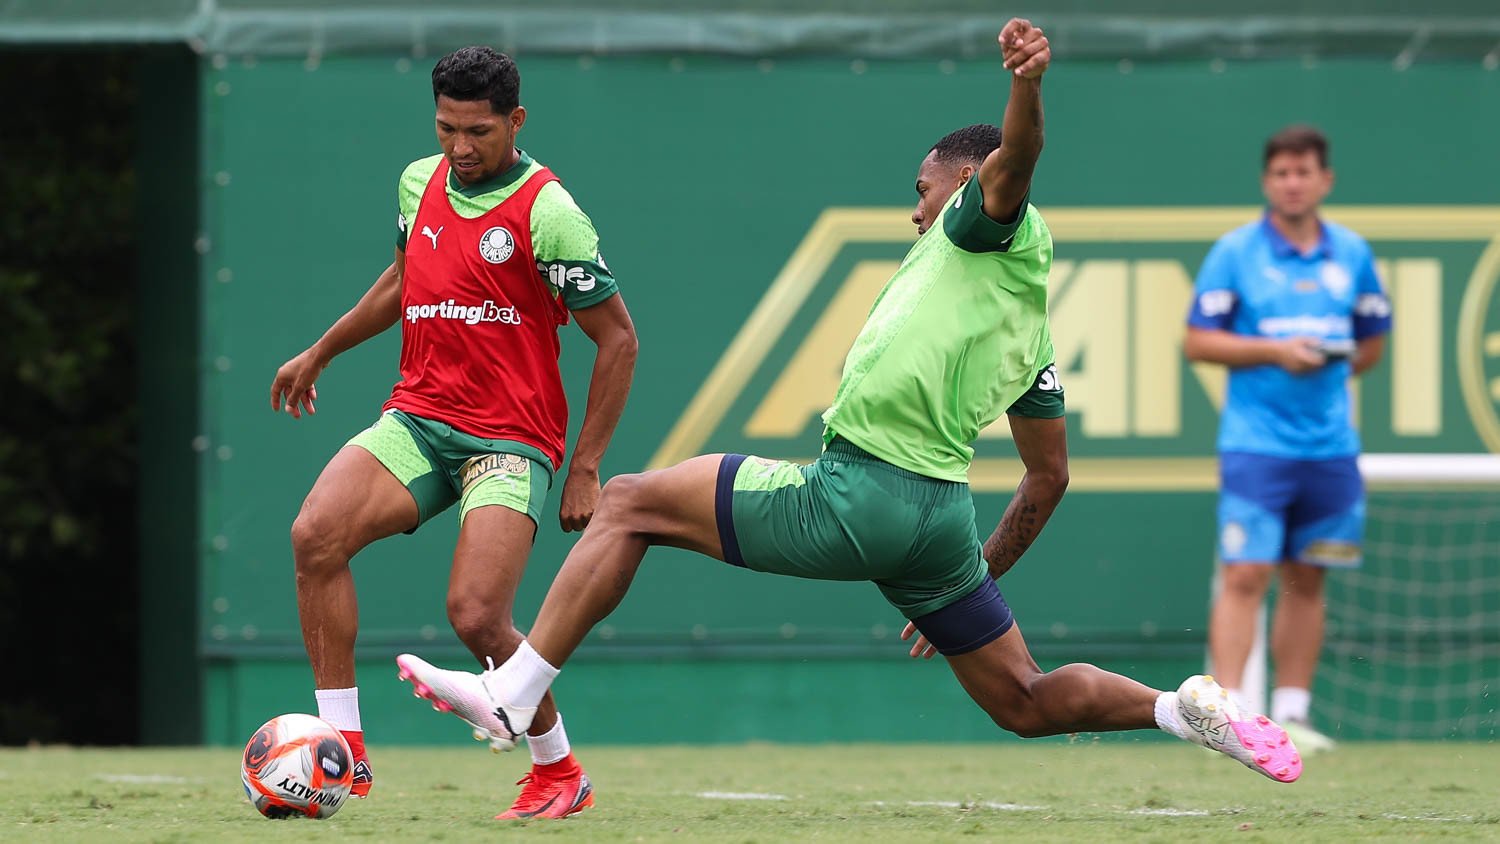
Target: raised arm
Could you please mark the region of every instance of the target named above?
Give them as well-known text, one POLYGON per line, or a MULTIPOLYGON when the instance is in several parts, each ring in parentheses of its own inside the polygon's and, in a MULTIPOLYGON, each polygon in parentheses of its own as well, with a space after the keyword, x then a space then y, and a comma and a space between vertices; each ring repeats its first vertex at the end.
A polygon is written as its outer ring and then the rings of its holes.
POLYGON ((294 418, 300 418, 302 413, 315 414, 316 380, 332 359, 343 352, 381 333, 393 325, 399 317, 405 254, 397 248, 392 264, 385 269, 358 302, 326 331, 318 341, 279 368, 271 386, 271 404, 273 411, 284 410, 294 418))
POLYGON ((1050 64, 1050 47, 1041 29, 1022 19, 1011 19, 999 35, 1004 67, 1011 72, 1011 89, 1001 129, 1001 145, 986 157, 978 173, 984 197, 983 211, 990 218, 1002 223, 1015 220, 1029 192, 1033 173, 1044 142, 1041 78, 1050 64))

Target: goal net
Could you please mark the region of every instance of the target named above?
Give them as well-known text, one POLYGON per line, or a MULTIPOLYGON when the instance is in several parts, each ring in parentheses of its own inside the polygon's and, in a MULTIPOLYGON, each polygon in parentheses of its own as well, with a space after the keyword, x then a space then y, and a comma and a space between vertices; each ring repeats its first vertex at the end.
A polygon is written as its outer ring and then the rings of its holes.
POLYGON ((1363 567, 1353 571, 1331 571, 1326 581, 1327 627, 1314 693, 1314 720, 1341 738, 1494 739, 1500 726, 1500 518, 1500 455, 1363 455, 1360 465, 1369 491, 1363 567))

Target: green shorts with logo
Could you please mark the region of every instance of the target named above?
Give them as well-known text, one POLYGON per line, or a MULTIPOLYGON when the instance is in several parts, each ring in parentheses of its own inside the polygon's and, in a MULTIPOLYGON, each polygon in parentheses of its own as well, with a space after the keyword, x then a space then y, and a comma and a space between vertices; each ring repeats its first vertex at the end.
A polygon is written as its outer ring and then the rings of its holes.
POLYGON ((837 436, 817 461, 806 465, 731 454, 721 462, 716 502, 719 533, 726 561, 749 569, 813 579, 875 582, 888 601, 909 619, 928 615, 972 594, 989 578, 975 524, 975 510, 968 484, 930 478, 893 466, 837 436))
POLYGON ((537 447, 513 441, 483 438, 464 433, 448 424, 392 409, 382 414, 375 424, 350 439, 347 444, 360 447, 373 455, 407 488, 418 506, 420 525, 460 501, 460 523, 472 509, 496 504, 523 513, 539 525, 540 511, 552 483, 550 461, 537 447))

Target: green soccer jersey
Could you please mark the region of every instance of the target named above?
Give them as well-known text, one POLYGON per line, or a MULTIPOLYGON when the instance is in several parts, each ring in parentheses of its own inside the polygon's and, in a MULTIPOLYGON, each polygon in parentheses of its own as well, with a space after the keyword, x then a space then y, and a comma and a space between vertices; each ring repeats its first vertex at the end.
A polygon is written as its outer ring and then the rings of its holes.
MULTIPOLYGON (((618 292, 617 286, 598 249, 598 237, 591 221, 561 184, 554 181, 541 188, 532 207, 530 222, 532 244, 539 271, 569 310, 578 310, 600 303, 618 292)), ((472 219, 487 213, 513 194, 542 166, 522 150, 518 162, 491 180, 471 186, 462 185, 450 169, 446 193, 455 211, 462 217, 472 219)), ((442 159, 440 154, 410 163, 399 180, 397 247, 405 251, 409 222, 416 219, 417 210, 428 183, 442 159)))
POLYGON ((949 198, 939 219, 915 244, 875 302, 847 357, 834 403, 823 415, 825 443, 838 434, 882 460, 928 477, 965 483, 973 454, 971 442, 1032 386, 1041 369, 1052 362, 1053 352, 1047 318, 1047 280, 1053 253, 1051 235, 1039 212, 1027 203, 1012 224, 997 223, 982 212, 983 191, 976 176, 949 198))

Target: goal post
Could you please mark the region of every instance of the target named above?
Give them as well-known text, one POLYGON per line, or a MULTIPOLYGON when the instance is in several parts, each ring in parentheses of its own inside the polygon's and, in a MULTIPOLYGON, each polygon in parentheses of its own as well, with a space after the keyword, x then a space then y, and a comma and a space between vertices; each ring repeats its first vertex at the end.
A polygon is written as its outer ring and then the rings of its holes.
MULTIPOLYGON (((1494 738, 1500 729, 1500 499, 1500 454, 1365 454, 1358 460, 1368 493, 1362 567, 1351 570, 1330 569, 1325 585, 1327 617, 1324 643, 1314 684, 1313 717, 1320 728, 1343 738, 1494 738)), ((1267 664, 1267 609, 1262 608, 1241 691, 1250 706, 1265 709, 1273 671, 1267 664)), ((1214 595, 1220 585, 1215 571, 1214 595)))

